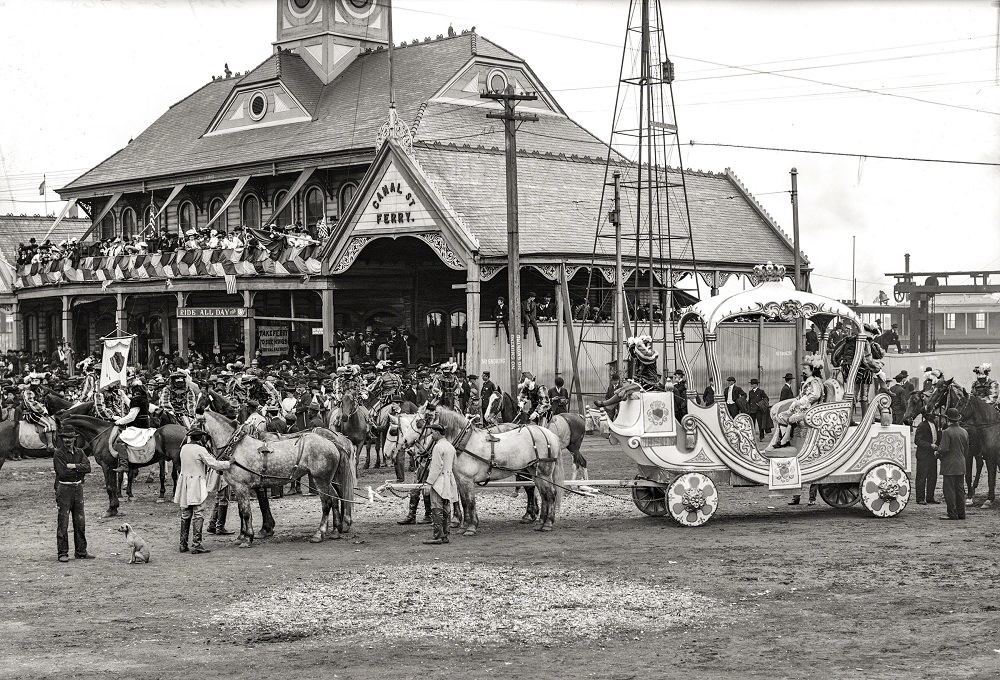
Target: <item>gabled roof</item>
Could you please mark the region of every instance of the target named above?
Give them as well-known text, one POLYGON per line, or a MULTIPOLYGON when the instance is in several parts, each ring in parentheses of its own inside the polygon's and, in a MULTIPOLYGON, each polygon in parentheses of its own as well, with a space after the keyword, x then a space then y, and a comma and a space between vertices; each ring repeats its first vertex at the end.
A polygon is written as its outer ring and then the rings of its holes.
MULTIPOLYGON (((373 148, 376 133, 388 111, 388 50, 378 50, 360 54, 333 82, 319 90, 314 103, 304 94, 303 106, 311 107, 312 121, 267 128, 252 128, 230 134, 206 137, 203 133, 236 88, 281 75, 281 80, 298 97, 300 92, 312 92, 302 59, 287 53, 273 55, 245 77, 213 80, 173 106, 125 147, 60 190, 65 196, 108 185, 256 163, 269 163, 307 155, 373 148)), ((454 36, 405 46, 394 51, 394 72, 397 110, 404 121, 413 121, 421 107, 475 54, 518 61, 516 56, 471 32, 454 36)), ((473 109, 462 114, 482 123, 483 109, 473 109)))
POLYGON ((324 88, 323 83, 299 55, 285 50, 282 50, 271 56, 260 65, 238 81, 235 87, 240 88, 275 81, 281 81, 310 114, 315 115, 315 109, 324 88))

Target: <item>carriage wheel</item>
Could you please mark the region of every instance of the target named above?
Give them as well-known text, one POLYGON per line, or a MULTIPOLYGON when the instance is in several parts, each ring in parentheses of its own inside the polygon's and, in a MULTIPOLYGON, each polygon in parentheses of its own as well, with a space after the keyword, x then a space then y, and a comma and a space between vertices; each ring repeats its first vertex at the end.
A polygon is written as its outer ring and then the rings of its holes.
POLYGON ((856 504, 861 498, 859 483, 834 483, 832 484, 823 484, 819 485, 819 494, 826 503, 835 508, 848 508, 856 504))
POLYGON ((713 481, 702 473, 687 473, 677 477, 670 485, 667 490, 667 500, 668 510, 672 518, 679 524, 690 527, 699 526, 707 522, 717 509, 719 500, 717 490, 713 481))
POLYGON ((885 463, 876 466, 866 473, 860 485, 862 501, 866 509, 878 517, 891 517, 897 515, 906 507, 910 494, 910 482, 904 470, 897 465, 889 463, 885 463))
MULTIPOLYGON (((667 507, 666 492, 664 487, 637 486, 632 488, 632 499, 639 511, 648 516, 658 517, 666 515, 668 510, 667 507)), ((640 475, 635 477, 640 480, 640 475)))

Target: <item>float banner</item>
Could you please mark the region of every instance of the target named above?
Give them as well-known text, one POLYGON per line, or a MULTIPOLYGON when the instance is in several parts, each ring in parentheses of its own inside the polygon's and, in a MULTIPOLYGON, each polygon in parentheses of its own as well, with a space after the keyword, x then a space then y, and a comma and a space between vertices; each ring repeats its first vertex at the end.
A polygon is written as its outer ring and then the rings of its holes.
POLYGON ((132 338, 113 338, 104 341, 103 355, 99 389, 103 389, 111 383, 118 382, 124 387, 127 383, 127 367, 132 338))
POLYGON ((288 341, 289 329, 287 326, 257 326, 258 340, 257 346, 263 356, 278 356, 287 355, 289 350, 289 339, 288 341))

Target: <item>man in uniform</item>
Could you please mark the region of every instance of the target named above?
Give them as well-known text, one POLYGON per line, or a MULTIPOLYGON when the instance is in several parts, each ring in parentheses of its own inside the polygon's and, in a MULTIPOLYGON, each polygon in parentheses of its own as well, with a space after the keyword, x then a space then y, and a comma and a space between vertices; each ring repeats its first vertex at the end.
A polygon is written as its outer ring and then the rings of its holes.
POLYGON ((377 395, 378 400, 371 410, 373 414, 377 415, 383 407, 390 403, 400 403, 402 399, 402 379, 395 370, 395 366, 388 361, 381 361, 376 367, 379 372, 374 382, 368 388, 369 394, 377 395))
POLYGON ((204 522, 203 511, 204 504, 208 497, 208 470, 213 469, 220 472, 230 468, 230 461, 218 461, 210 454, 205 446, 208 437, 207 433, 199 429, 193 429, 188 432, 187 442, 180 449, 180 472, 177 479, 174 502, 180 506, 180 529, 179 552, 188 552, 189 534, 193 537, 190 554, 198 554, 211 552, 202 546, 202 534, 204 522))
POLYGON ((434 530, 433 537, 422 542, 426 544, 437 545, 449 543, 449 538, 452 502, 457 502, 460 498, 453 471, 453 467, 456 451, 454 447, 443 435, 444 427, 437 422, 426 425, 432 442, 429 468, 424 483, 424 493, 430 496, 432 522, 434 530))
POLYGON ((168 386, 160 392, 159 408, 171 415, 175 422, 190 428, 197 406, 198 399, 193 390, 189 387, 186 374, 178 371, 171 374, 168 386))
POLYGON ((60 562, 69 562, 68 530, 70 516, 72 516, 74 536, 74 551, 76 559, 91 559, 95 557, 87 552, 87 542, 85 534, 85 520, 83 486, 85 475, 92 470, 86 452, 75 446, 76 432, 71 428, 65 428, 59 432, 60 443, 53 456, 55 475, 55 493, 58 510, 57 521, 57 557, 60 562))
POLYGON ((943 479, 943 488, 948 514, 940 519, 961 520, 966 519, 966 489, 965 485, 966 459, 968 452, 968 433, 961 425, 961 414, 954 408, 948 408, 945 414, 949 425, 940 435, 940 443, 931 445, 940 461, 940 472, 943 479))

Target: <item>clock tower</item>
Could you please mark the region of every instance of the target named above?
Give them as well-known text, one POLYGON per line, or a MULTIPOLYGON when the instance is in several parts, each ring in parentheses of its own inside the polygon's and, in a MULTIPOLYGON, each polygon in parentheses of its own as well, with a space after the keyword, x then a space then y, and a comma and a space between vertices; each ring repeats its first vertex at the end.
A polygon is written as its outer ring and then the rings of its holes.
POLYGON ((274 47, 297 52, 324 83, 328 84, 342 72, 363 49, 388 45, 388 0, 277 0, 277 38, 274 47))

